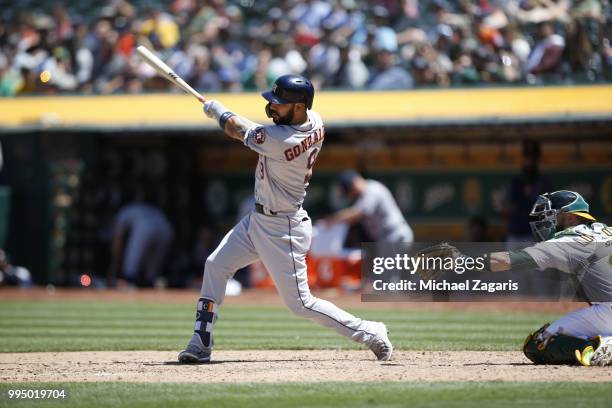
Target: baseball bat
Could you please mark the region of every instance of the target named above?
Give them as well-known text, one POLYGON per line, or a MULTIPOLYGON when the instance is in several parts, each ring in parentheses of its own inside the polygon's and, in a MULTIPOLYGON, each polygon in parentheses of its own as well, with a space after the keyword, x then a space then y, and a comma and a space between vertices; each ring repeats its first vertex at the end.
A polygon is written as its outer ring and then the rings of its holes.
POLYGON ((158 57, 150 51, 145 46, 138 46, 136 51, 144 60, 148 64, 156 70, 162 76, 186 92, 192 95, 201 102, 205 103, 205 98, 189 85, 158 57))

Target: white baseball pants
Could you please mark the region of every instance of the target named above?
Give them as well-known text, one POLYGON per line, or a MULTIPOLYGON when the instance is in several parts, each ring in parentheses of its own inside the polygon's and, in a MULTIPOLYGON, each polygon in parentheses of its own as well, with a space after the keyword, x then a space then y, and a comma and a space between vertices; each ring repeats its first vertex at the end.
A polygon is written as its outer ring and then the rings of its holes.
POLYGON ((600 334, 603 338, 612 337, 612 303, 596 303, 592 305, 572 312, 560 318, 551 324, 546 330, 549 334, 561 333, 572 336, 583 338, 590 338, 600 334))
POLYGON ((329 302, 315 297, 310 292, 307 280, 306 255, 311 243, 312 229, 310 218, 305 210, 301 209, 294 214, 270 216, 253 212, 245 216, 223 239, 219 245, 206 261, 201 292, 201 297, 210 299, 219 305, 223 303, 227 280, 238 270, 257 260, 261 260, 269 272, 285 304, 294 314, 311 320, 357 342, 363 343, 371 339, 374 334, 369 330, 370 322, 356 317, 346 312, 329 302))

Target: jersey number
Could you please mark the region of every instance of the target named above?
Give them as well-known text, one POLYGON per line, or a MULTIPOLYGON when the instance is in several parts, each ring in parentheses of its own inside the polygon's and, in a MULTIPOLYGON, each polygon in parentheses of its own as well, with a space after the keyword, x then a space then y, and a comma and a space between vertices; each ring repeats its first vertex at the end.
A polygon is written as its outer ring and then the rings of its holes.
POLYGON ((263 180, 264 178, 264 168, 263 161, 260 156, 258 163, 258 174, 260 179, 263 180))
MULTIPOLYGON (((579 234, 579 237, 575 238, 575 241, 583 245, 584 246, 586 246, 595 241, 595 237, 588 235, 583 234, 579 234)), ((602 233, 610 237, 612 237, 612 228, 610 227, 604 227, 606 228, 602 229, 602 233)))
POLYGON ((304 180, 304 184, 308 184, 311 178, 313 173, 312 168, 314 165, 317 158, 319 152, 319 148, 315 148, 310 154, 307 161, 307 167, 308 171, 305 176, 304 180))

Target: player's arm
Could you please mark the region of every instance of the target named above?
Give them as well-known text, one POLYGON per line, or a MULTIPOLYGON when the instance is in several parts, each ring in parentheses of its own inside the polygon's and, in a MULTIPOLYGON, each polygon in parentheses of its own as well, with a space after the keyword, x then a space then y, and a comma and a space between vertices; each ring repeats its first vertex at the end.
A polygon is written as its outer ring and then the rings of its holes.
POLYGON ((248 130, 258 125, 258 124, 248 119, 229 111, 223 104, 215 100, 210 100, 205 103, 203 108, 206 115, 210 118, 217 120, 221 128, 228 137, 243 142, 248 131, 248 130))
POLYGON ((583 263, 587 263, 587 259, 590 254, 589 249, 576 242, 560 242, 544 241, 517 251, 512 251, 494 252, 487 255, 490 262, 488 270, 492 272, 515 271, 527 271, 544 270, 549 268, 553 268, 569 274, 571 270, 570 264, 573 258, 583 263))
POLYGON ((258 126, 258 124, 250 120, 238 115, 236 115, 229 118, 225 124, 223 129, 226 135, 233 139, 243 142, 247 134, 248 130, 254 127, 258 126))
POLYGON ((283 157, 283 150, 287 147, 268 134, 267 128, 228 110, 218 101, 211 100, 204 104, 204 111, 209 118, 217 119, 221 128, 228 137, 243 142, 245 146, 261 155, 269 157, 283 157))
POLYGON ((375 194, 363 193, 352 206, 341 210, 332 215, 326 219, 329 224, 341 222, 345 222, 350 224, 359 222, 366 216, 372 215, 374 213, 377 203, 377 198, 375 194))
POLYGON ((351 224, 355 223, 359 221, 363 218, 364 214, 362 209, 357 207, 353 206, 338 211, 325 219, 328 224, 343 223, 347 223, 351 224))
POLYGON ((110 278, 114 278, 119 276, 121 271, 122 257, 123 252, 125 245, 125 240, 127 233, 127 226, 118 223, 115 227, 112 238, 111 243, 111 260, 108 273, 110 278))
POLYGON ((512 251, 494 252, 489 254, 489 258, 490 262, 489 269, 490 272, 519 271, 532 271, 540 268, 535 261, 527 252, 520 250, 516 251, 512 251))

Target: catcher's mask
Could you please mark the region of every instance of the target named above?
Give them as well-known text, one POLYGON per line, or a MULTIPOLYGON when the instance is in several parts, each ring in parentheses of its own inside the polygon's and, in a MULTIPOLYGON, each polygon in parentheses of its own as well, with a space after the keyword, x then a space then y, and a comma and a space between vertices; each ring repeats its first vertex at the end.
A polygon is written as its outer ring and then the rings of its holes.
POLYGON ((539 241, 545 241, 552 238, 557 230, 557 214, 561 212, 566 212, 575 214, 589 221, 595 221, 595 218, 589 214, 589 205, 580 194, 570 191, 562 190, 551 193, 546 193, 539 196, 534 205, 529 215, 531 220, 530 225, 534 237, 539 241))

